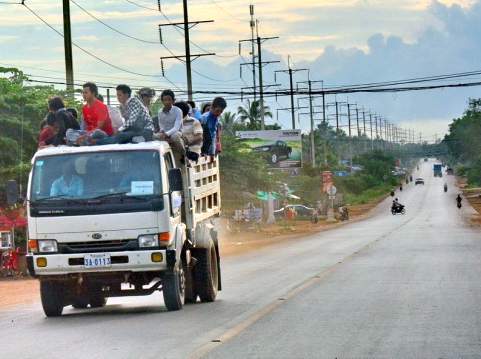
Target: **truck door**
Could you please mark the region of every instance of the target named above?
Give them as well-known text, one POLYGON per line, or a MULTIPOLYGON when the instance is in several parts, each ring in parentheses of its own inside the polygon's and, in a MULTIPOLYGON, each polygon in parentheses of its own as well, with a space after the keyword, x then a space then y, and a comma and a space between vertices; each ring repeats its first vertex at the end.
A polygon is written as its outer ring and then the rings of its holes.
MULTIPOLYGON (((172 227, 170 228, 174 228, 177 224, 181 223, 181 217, 182 197, 182 193, 178 191, 170 192, 170 184, 169 182, 170 204, 170 216, 171 220, 170 220, 172 227)), ((167 182, 168 180, 168 174, 170 169, 174 168, 174 163, 173 158, 171 153, 164 154, 164 160, 167 182)))

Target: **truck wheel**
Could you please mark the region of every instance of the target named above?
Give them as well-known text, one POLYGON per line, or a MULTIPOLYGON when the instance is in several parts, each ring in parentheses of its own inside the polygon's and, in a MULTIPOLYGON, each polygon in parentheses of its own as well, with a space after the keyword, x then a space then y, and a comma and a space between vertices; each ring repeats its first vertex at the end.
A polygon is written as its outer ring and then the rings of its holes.
POLYGON ((65 290, 64 284, 60 282, 40 281, 40 290, 42 306, 45 314, 48 317, 56 317, 61 316, 64 308, 65 290))
POLYGON ((185 278, 184 273, 183 266, 176 266, 172 272, 166 273, 163 279, 162 286, 164 302, 166 306, 169 311, 174 311, 182 309, 185 301, 185 278))
POLYGON ((277 163, 278 159, 278 156, 276 154, 272 154, 271 158, 271 162, 274 164, 277 163))
POLYGON ((89 298, 85 296, 81 295, 74 297, 72 301, 72 307, 76 309, 84 309, 88 307, 89 303, 89 298))
POLYGON ((188 304, 196 303, 197 297, 194 280, 193 273, 193 269, 188 267, 189 266, 184 266, 183 271, 184 269, 185 283, 185 303, 188 304))
POLYGON ((107 302, 107 299, 104 294, 102 290, 102 286, 100 285, 93 285, 93 286, 89 288, 89 293, 91 293, 89 296, 89 303, 91 308, 100 308, 105 306, 107 302))
POLYGON ((209 248, 205 249, 198 249, 196 252, 197 263, 194 270, 195 286, 201 302, 211 302, 215 301, 218 290, 219 276, 217 262, 217 253, 214 244, 211 239, 209 242, 209 248))

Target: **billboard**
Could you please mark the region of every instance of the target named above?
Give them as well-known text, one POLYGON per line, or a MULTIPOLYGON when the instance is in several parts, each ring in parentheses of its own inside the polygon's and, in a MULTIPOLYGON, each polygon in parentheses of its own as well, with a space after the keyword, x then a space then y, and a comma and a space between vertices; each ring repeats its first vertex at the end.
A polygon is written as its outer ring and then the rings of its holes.
POLYGON ((252 150, 260 155, 264 158, 271 168, 290 169, 300 168, 302 165, 302 143, 301 130, 267 130, 263 131, 239 131, 235 134, 242 142, 247 144, 252 150))

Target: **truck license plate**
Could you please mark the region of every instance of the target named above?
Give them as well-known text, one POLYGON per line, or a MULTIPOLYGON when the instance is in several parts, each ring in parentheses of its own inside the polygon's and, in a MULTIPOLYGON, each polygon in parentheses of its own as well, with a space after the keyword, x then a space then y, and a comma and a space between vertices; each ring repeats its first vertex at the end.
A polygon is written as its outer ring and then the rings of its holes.
POLYGON ((111 258, 110 254, 102 253, 98 253, 100 254, 88 254, 84 256, 84 267, 87 268, 111 267, 111 258))

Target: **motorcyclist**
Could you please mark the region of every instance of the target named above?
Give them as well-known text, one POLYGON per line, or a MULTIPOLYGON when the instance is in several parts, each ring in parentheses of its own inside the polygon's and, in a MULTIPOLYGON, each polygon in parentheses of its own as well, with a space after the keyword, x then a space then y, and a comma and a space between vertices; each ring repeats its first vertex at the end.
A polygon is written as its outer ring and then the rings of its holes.
POLYGON ((462 199, 461 194, 458 194, 456 198, 457 206, 459 208, 463 207, 462 206, 462 199))
POLYGON ((447 192, 448 190, 448 186, 446 182, 444 185, 444 192, 447 192))
POLYGON ((398 211, 402 210, 403 207, 404 209, 404 205, 400 204, 398 198, 395 198, 393 201, 392 206, 392 210, 398 211))

